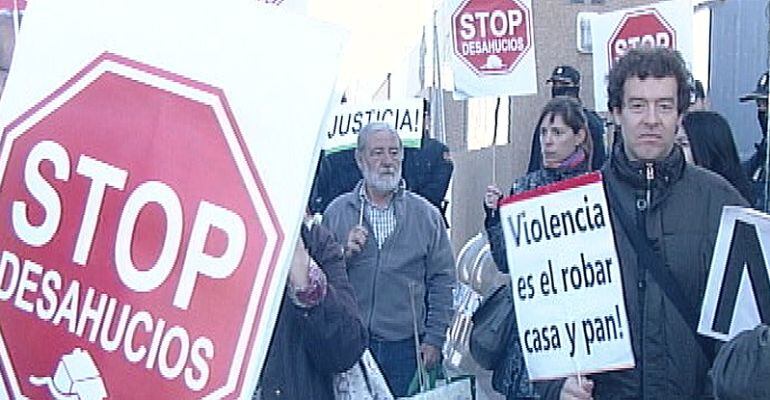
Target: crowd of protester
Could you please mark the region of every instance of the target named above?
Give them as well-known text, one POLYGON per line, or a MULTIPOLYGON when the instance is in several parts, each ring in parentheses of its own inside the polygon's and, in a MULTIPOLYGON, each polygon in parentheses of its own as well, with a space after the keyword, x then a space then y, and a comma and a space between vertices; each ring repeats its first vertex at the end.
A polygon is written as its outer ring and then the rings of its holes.
MULTIPOLYGON (((579 97, 579 72, 570 66, 557 66, 548 82, 553 85, 553 97, 543 108, 535 129, 529 173, 515 180, 507 193, 516 194, 600 169, 607 188, 617 250, 623 270, 622 281, 636 363, 633 368, 538 382, 530 381, 516 329, 512 329, 504 355, 493 369, 492 386, 507 399, 660 399, 737 398, 734 393, 768 393, 750 377, 754 371, 766 371, 769 360, 747 354, 766 347, 767 331, 740 336, 716 355, 716 343, 698 336, 675 297, 681 295, 683 303, 699 309, 705 287, 723 205, 761 206, 763 193, 755 187, 765 180, 762 143, 748 164, 740 164, 728 121, 708 107, 702 85, 692 79, 679 54, 668 49, 637 49, 624 56, 611 70, 607 84, 609 116, 615 123, 609 152, 605 151, 604 121, 581 104, 579 97), (672 294, 651 270, 646 253, 640 249, 635 237, 643 237, 670 272, 680 291, 672 294), (756 364, 752 370, 734 360, 743 357, 756 364), (690 221, 698 221, 697 229, 690 228, 690 221)), ((344 263, 356 307, 346 313, 326 314, 331 318, 357 318, 345 324, 355 352, 337 354, 347 362, 313 367, 329 375, 352 363, 365 340, 395 396, 405 396, 419 364, 432 367, 441 363, 441 350, 451 315, 454 257, 447 236, 441 205, 452 169, 443 144, 428 152, 406 151, 393 127, 375 122, 359 131, 357 148, 344 155, 327 155, 321 162, 309 208, 323 213, 322 225, 340 242, 339 262, 344 263), (436 165, 421 158, 433 153, 432 159, 443 161, 444 171, 425 167, 422 178, 402 177, 407 165, 436 165), (418 182, 434 181, 439 190, 431 197, 418 182)), ((490 185, 484 195, 485 227, 494 260, 501 272, 510 272, 498 209, 503 191, 490 185)), ((316 279, 303 290, 320 294, 307 304, 296 301, 296 283, 288 282, 286 308, 338 307, 339 299, 328 295, 348 288, 347 280, 334 284, 316 279)), ((755 90, 741 99, 756 101, 761 128, 767 102, 767 78, 764 74, 755 90)), ((262 388, 268 388, 270 374, 264 375, 262 388)), ((330 319, 322 323, 341 328, 330 319)), ((435 145, 425 140, 423 147, 435 145)))
MULTIPOLYGON (((633 49, 612 68, 608 80, 608 109, 617 131, 605 133, 605 120, 582 104, 579 97, 580 73, 570 65, 556 66, 549 81, 553 96, 542 109, 534 131, 528 173, 514 180, 507 194, 516 194, 600 169, 609 192, 616 247, 623 267, 623 287, 636 363, 633 368, 540 382, 530 382, 516 329, 512 329, 505 354, 494 369, 492 384, 507 399, 700 399, 767 398, 770 357, 766 325, 740 335, 715 354, 716 343, 705 345, 649 268, 648 261, 630 236, 640 234, 663 260, 687 301, 700 309, 723 205, 765 207, 768 72, 761 75, 754 90, 739 99, 755 103, 762 140, 749 160, 741 165, 728 121, 709 109, 702 84, 692 80, 679 54, 668 49, 633 49), (697 229, 688 224, 698 220, 697 229)), ((308 206, 309 212, 322 214, 321 222, 307 216, 295 251, 271 345, 254 399, 334 399, 333 376, 352 367, 368 347, 395 396, 406 396, 419 364, 431 369, 442 363, 442 349, 452 314, 452 291, 455 285, 454 256, 447 233, 445 197, 454 166, 447 147, 425 131, 420 148, 405 149, 396 131, 385 123, 371 123, 359 131, 355 149, 322 156, 308 206)), ((495 263, 506 274, 516 265, 509 265, 498 209, 504 191, 491 185, 483 195, 484 224, 495 263)))
MULTIPOLYGON (((552 98, 543 108, 536 125, 528 173, 514 181, 508 193, 515 194, 600 169, 607 187, 615 194, 608 198, 614 227, 615 242, 623 269, 623 286, 636 364, 634 368, 542 382, 530 382, 516 329, 512 328, 505 354, 493 370, 492 386, 508 399, 577 399, 608 398, 667 399, 726 398, 725 379, 733 392, 737 383, 730 378, 736 363, 722 362, 719 372, 711 369, 717 344, 701 339, 648 267, 647 261, 631 236, 642 234, 670 271, 687 303, 698 307, 703 295, 723 205, 761 206, 761 191, 756 188, 764 180, 762 144, 750 162, 741 166, 728 121, 710 109, 701 83, 693 81, 679 54, 667 49, 640 49, 629 52, 610 72, 608 83, 609 114, 617 131, 605 134, 603 119, 583 106, 579 98, 580 72, 568 65, 557 66, 548 82, 552 85, 552 98), (697 229, 688 228, 689 221, 700 221, 697 229)), ((396 396, 403 396, 419 362, 431 367, 440 362, 444 333, 450 320, 453 260, 440 205, 451 173, 424 172, 440 182, 439 197, 423 194, 416 178, 402 179, 402 166, 421 164, 419 152, 405 151, 395 130, 377 122, 360 130, 356 149, 345 155, 325 156, 317 179, 341 183, 334 173, 343 170, 339 177, 351 176, 341 187, 324 192, 317 180, 314 191, 315 211, 324 212, 323 222, 340 242, 359 312, 368 334, 368 345, 396 396)), ((506 274, 510 268, 497 206, 504 193, 497 186, 489 186, 484 194, 485 226, 495 264, 506 274)), ((760 123, 766 115, 767 79, 764 74, 755 90, 742 99, 756 101, 760 123)), ((730 346, 732 352, 745 351, 739 346, 730 346)))

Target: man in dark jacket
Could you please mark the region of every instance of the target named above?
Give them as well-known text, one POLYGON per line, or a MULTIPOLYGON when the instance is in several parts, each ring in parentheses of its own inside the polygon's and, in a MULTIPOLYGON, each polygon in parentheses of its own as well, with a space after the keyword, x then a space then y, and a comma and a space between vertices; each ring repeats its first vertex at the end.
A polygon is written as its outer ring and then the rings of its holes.
MULTIPOLYGON (((574 67, 567 65, 563 65, 555 67, 550 78, 545 82, 552 84, 551 93, 552 97, 563 96, 573 97, 579 100, 580 80, 580 73, 574 67)), ((602 167, 606 159, 605 143, 604 138, 604 123, 600 116, 595 112, 583 107, 593 146, 593 153, 591 161, 591 169, 596 170, 602 167)), ((542 158, 540 138, 540 127, 538 124, 535 129, 531 148, 530 159, 527 172, 533 172, 542 168, 542 158)))
POLYGON ((688 73, 681 57, 674 51, 662 48, 630 50, 610 71, 608 85, 608 107, 621 128, 623 144, 615 147, 608 163, 602 170, 606 187, 617 195, 609 199, 617 251, 620 258, 625 302, 631 330, 631 339, 636 365, 632 369, 600 373, 579 380, 575 377, 550 382, 539 388, 545 399, 650 399, 689 400, 711 397, 707 376, 710 361, 694 332, 651 271, 649 260, 645 261, 626 232, 638 232, 664 262, 671 275, 681 289, 678 294, 693 306, 695 314, 700 308, 722 209, 726 205, 745 205, 745 201, 735 189, 720 176, 685 162, 681 149, 673 144, 677 126, 689 102, 688 73), (624 213, 630 226, 622 226, 619 213, 624 213))
POLYGON ((279 313, 268 354, 257 391, 254 398, 259 400, 276 399, 302 400, 307 399, 334 400, 332 381, 334 374, 349 369, 361 357, 367 342, 367 334, 357 307, 342 255, 342 247, 324 226, 308 224, 302 227, 301 241, 296 248, 283 301, 279 313))
POLYGON ((748 161, 744 164, 744 168, 751 183, 753 193, 753 197, 750 201, 754 207, 762 210, 766 210, 764 191, 765 182, 767 178, 765 171, 765 162, 767 149, 768 95, 768 86, 769 82, 768 72, 764 72, 760 77, 754 91, 746 94, 740 98, 740 102, 756 101, 757 115, 762 140, 755 145, 755 152, 748 161))

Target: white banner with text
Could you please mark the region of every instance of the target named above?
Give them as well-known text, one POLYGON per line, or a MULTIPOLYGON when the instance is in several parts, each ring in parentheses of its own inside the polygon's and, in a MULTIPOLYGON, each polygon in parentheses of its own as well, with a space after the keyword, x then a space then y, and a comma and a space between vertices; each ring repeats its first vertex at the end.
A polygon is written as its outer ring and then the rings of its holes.
POLYGON ((424 101, 420 98, 407 98, 403 99, 372 103, 342 104, 337 107, 334 112, 329 114, 326 123, 326 135, 323 139, 323 150, 328 154, 343 150, 355 148, 357 140, 357 133, 368 124, 374 122, 385 122, 398 132, 404 146, 418 148, 420 147, 424 123, 424 101))

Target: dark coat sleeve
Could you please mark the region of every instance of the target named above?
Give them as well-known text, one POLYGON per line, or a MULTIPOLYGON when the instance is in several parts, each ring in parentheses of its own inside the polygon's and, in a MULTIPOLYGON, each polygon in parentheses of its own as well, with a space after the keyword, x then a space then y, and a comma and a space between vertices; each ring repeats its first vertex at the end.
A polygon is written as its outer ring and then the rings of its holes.
POLYGON ((503 273, 509 273, 509 268, 506 253, 504 236, 498 209, 490 209, 485 206, 484 205, 486 216, 484 223, 491 252, 493 259, 498 269, 503 273))
POLYGON ((764 154, 765 140, 763 139, 759 144, 755 144, 755 151, 749 159, 742 164, 744 171, 748 179, 751 179, 754 172, 764 164, 764 154))
POLYGON ((314 225, 310 231, 304 228, 302 236, 312 257, 323 270, 327 278, 327 294, 320 304, 309 309, 302 309, 292 305, 293 312, 298 313, 301 322, 299 326, 305 331, 305 347, 312 361, 320 371, 339 372, 349 369, 361 356, 368 341, 367 332, 362 322, 348 277, 341 247, 327 229, 320 225, 314 225))

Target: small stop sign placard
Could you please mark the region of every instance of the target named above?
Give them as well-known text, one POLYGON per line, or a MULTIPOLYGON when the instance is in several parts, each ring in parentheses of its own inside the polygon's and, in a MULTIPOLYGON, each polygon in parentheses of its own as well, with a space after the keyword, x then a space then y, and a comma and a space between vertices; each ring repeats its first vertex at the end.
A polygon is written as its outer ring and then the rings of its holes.
POLYGON ((464 0, 452 15, 453 41, 453 49, 456 55, 477 75, 492 75, 505 74, 511 72, 532 46, 532 21, 530 9, 518 0, 464 0))
POLYGON ((247 154, 237 125, 222 90, 113 54, 103 54, 65 84, 6 128, 0 147, 0 362, 12 397, 36 399, 75 396, 81 400, 218 398, 231 397, 242 390, 244 374, 265 302, 266 287, 276 266, 276 253, 284 237, 253 163, 247 154))
POLYGON ((625 14, 608 41, 608 60, 610 68, 624 55, 631 49, 642 46, 676 48, 676 32, 656 9, 648 9, 625 14))

